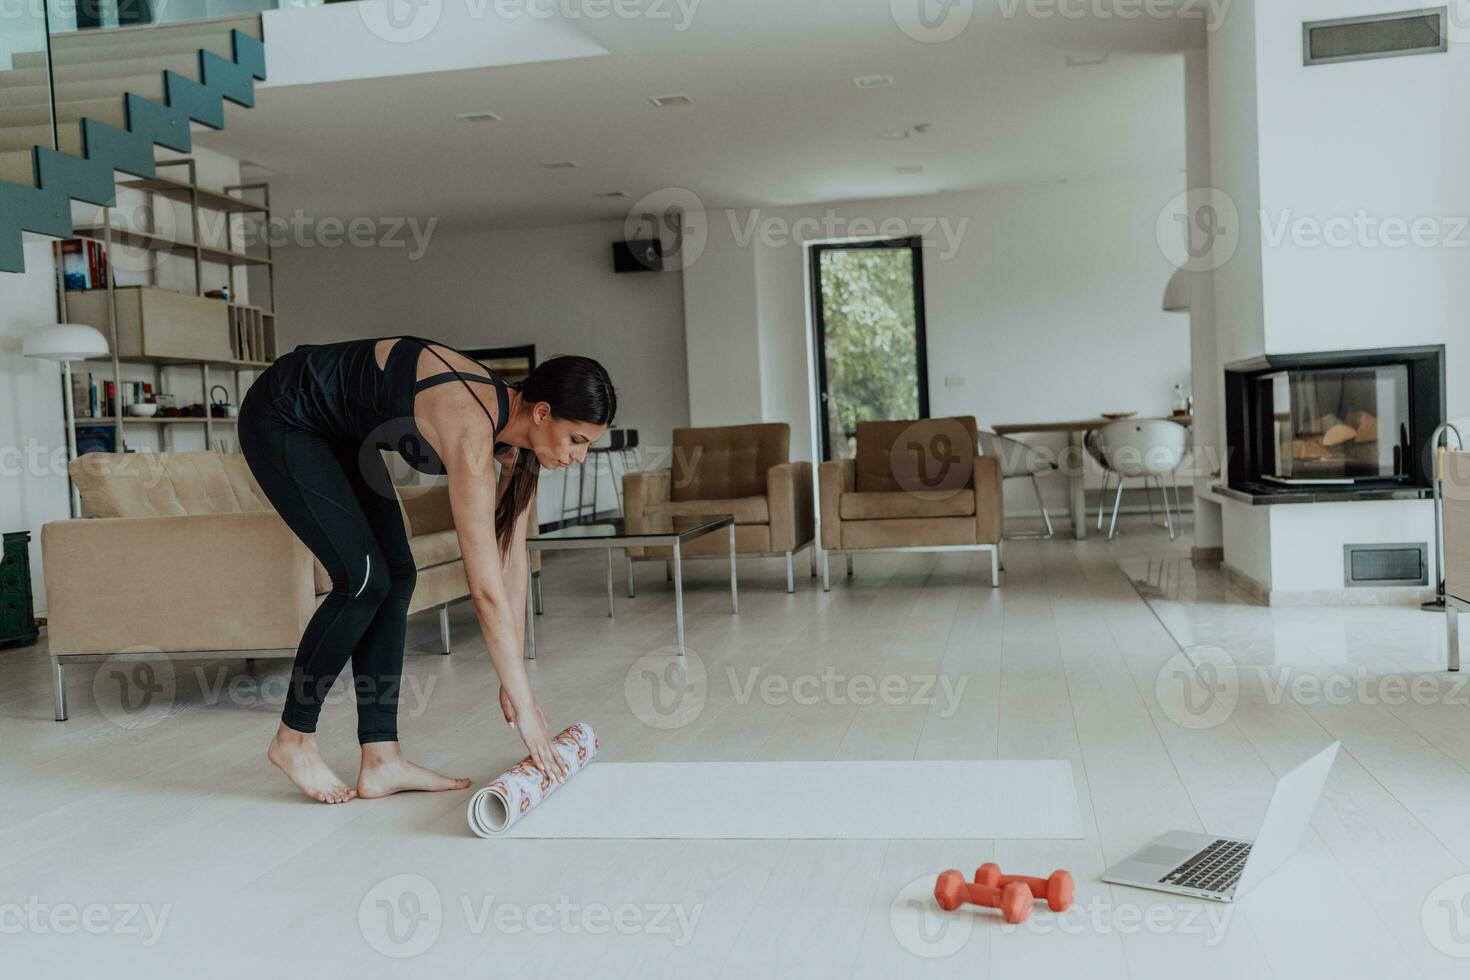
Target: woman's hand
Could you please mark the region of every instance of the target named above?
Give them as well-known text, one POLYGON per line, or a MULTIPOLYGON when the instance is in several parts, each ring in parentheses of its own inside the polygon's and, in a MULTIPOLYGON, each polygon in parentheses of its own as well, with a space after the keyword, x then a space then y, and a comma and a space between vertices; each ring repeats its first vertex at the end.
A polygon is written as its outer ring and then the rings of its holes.
POLYGON ((535 765, 560 783, 570 774, 564 759, 556 752, 550 736, 548 724, 539 704, 533 703, 531 711, 517 712, 504 687, 500 690, 500 700, 503 713, 509 723, 519 731, 535 765))

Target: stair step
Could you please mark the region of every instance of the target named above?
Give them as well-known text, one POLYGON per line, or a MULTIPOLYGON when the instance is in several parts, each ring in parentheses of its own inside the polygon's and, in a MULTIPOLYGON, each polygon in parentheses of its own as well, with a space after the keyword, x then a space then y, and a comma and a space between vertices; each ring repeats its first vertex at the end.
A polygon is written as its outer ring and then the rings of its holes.
MULTIPOLYGON (((122 96, 126 92, 132 92, 144 98, 161 103, 165 100, 162 73, 151 73, 142 75, 58 83, 55 94, 57 101, 63 103, 122 96)), ((0 108, 14 108, 36 106, 47 107, 51 100, 50 90, 43 85, 26 87, 0 87, 0 108)))
MULTIPOLYGON (((54 72, 54 81, 59 84, 75 81, 127 77, 141 75, 160 75, 165 70, 171 70, 187 77, 197 79, 199 75, 199 60, 197 54, 177 53, 169 55, 111 60, 93 60, 73 64, 57 65, 54 72)), ((21 68, 0 74, 0 86, 44 86, 47 81, 45 69, 21 68)))
MULTIPOLYGON (((137 42, 105 47, 53 48, 50 62, 59 76, 70 66, 188 56, 197 63, 197 52, 201 50, 211 51, 228 60, 232 58, 233 48, 230 34, 227 31, 146 43, 137 42)), ((46 67, 46 52, 26 52, 12 56, 12 65, 17 69, 46 67)))
MULTIPOLYGON (((56 107, 58 125, 76 123, 85 117, 120 128, 125 128, 126 123, 124 103, 120 95, 108 98, 62 103, 56 107)), ((49 106, 28 106, 20 108, 0 108, 0 134, 15 128, 42 126, 49 127, 51 120, 49 106)))
POLYGON ((34 187, 34 178, 32 164, 32 154, 28 151, 9 151, 0 153, 0 181, 6 181, 29 187, 34 187))

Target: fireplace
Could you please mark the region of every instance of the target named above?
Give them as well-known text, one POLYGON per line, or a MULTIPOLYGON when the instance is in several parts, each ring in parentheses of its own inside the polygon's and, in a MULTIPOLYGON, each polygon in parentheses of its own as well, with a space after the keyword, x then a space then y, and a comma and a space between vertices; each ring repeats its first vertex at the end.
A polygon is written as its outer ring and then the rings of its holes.
POLYGON ((1430 485, 1427 443, 1445 415, 1444 346, 1421 347, 1266 356, 1226 366, 1225 386, 1229 489, 1256 502, 1293 502, 1320 499, 1357 499, 1423 495, 1430 485))

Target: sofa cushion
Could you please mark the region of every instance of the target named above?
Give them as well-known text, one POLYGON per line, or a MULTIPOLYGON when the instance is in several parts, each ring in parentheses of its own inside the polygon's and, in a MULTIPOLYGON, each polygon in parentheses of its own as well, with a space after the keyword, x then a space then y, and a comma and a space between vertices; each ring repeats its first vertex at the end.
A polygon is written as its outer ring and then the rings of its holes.
POLYGON ((973 416, 930 419, 858 422, 856 432, 856 488, 857 492, 952 491, 970 486, 977 442, 977 427, 973 416))
POLYGON ((844 493, 839 497, 839 515, 842 520, 868 520, 894 518, 920 518, 973 516, 975 512, 975 494, 963 490, 955 492, 943 491, 844 493))
POLYGON ((458 560, 461 556, 459 541, 456 530, 451 529, 409 537, 409 544, 417 569, 423 569, 458 560))
POLYGON ((673 501, 741 498, 764 495, 766 491, 766 472, 772 466, 789 461, 790 427, 785 423, 756 424, 719 427, 677 428, 673 433, 672 483, 670 496, 673 501))
POLYGON ((200 451, 151 453, 90 453, 71 461, 68 468, 78 488, 84 517, 146 517, 195 515, 267 510, 271 509, 242 455, 200 451))
POLYGON ((650 515, 688 517, 703 517, 732 514, 737 524, 768 524, 770 520, 769 503, 764 495, 731 499, 702 499, 696 500, 648 503, 643 510, 650 515))

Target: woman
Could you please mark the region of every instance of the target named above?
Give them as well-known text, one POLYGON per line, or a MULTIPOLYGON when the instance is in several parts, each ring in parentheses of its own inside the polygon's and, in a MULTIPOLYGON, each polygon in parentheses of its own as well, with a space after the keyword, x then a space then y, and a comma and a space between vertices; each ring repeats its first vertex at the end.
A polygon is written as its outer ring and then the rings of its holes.
POLYGON ((238 428, 241 448, 257 481, 281 517, 323 564, 333 585, 304 631, 294 663, 280 724, 267 757, 311 798, 330 804, 410 790, 442 791, 467 788, 469 780, 445 776, 409 762, 399 748, 396 718, 408 610, 416 571, 398 502, 379 450, 396 450, 421 473, 445 474, 468 585, 487 649, 501 681, 500 702, 507 721, 517 727, 534 762, 558 780, 567 769, 552 747, 546 719, 533 695, 522 656, 527 512, 541 467, 559 468, 580 461, 614 418, 617 397, 606 372, 596 361, 581 357, 556 357, 536 367, 520 386, 512 386, 476 361, 446 346, 411 336, 298 347, 272 364, 251 386, 241 405, 238 428), (362 759, 355 788, 342 782, 321 758, 314 735, 323 700, 348 659, 352 661, 362 759), (503 465, 497 482, 491 458, 503 465))

